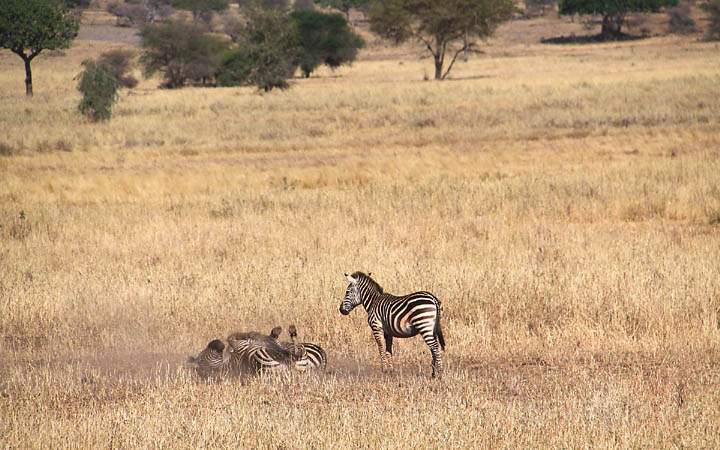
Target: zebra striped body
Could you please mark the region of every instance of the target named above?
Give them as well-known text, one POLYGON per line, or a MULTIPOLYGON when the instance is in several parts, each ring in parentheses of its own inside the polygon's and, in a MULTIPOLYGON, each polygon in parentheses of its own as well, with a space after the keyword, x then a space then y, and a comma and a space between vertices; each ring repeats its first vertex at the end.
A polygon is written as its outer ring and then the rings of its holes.
POLYGON ((230 359, 225 351, 226 347, 222 341, 217 339, 210 342, 204 350, 196 357, 189 357, 187 361, 187 366, 195 370, 200 377, 207 378, 219 378, 227 375, 230 368, 230 359))
POLYGON ((300 344, 304 348, 305 352, 303 357, 295 362, 295 368, 300 371, 303 372, 307 370, 312 370, 316 369, 325 370, 327 363, 327 355, 323 348, 316 344, 304 342, 300 344))
POLYGON ((442 356, 440 349, 444 350, 445 344, 440 325, 441 307, 440 301, 431 293, 423 291, 401 296, 396 296, 384 292, 381 286, 369 276, 361 272, 356 272, 347 277, 349 282, 340 310, 341 314, 346 315, 362 303, 368 315, 368 322, 379 351, 383 371, 392 369, 392 347, 393 337, 406 338, 420 334, 430 349, 432 356, 432 377, 441 376, 443 371, 442 356), (383 349, 383 338, 385 344, 383 349))
POLYGON ((234 333, 228 337, 230 348, 230 368, 232 373, 236 375, 252 373, 253 374, 285 370, 297 359, 303 357, 300 352, 295 354, 279 345, 274 339, 256 332, 234 333))
MULTIPOLYGON (((294 342, 284 342, 278 341, 279 345, 291 352, 297 355, 299 353, 297 347, 302 348, 302 356, 294 360, 294 368, 302 373, 307 370, 320 369, 325 370, 327 363, 327 355, 323 348, 316 344, 304 342, 298 344, 294 342)), ((282 332, 282 328, 278 326, 272 329, 269 337, 277 340, 282 332)), ((297 331, 291 325, 290 330, 291 339, 295 340, 297 331)))

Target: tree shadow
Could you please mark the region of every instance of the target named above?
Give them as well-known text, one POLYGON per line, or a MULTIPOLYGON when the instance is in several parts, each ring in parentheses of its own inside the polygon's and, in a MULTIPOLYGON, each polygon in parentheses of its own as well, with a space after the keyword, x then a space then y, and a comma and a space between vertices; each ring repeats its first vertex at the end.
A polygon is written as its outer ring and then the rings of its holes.
POLYGON ((587 44, 598 43, 617 42, 632 41, 644 39, 648 37, 622 33, 609 35, 598 34, 592 35, 575 35, 546 38, 541 39, 540 42, 544 44, 587 44))
MULTIPOLYGON (((448 77, 441 81, 451 81, 472 80, 485 79, 494 78, 494 76, 488 75, 478 75, 460 76, 455 77, 451 73, 448 77)), ((434 81, 432 80, 427 80, 430 81, 434 81)))

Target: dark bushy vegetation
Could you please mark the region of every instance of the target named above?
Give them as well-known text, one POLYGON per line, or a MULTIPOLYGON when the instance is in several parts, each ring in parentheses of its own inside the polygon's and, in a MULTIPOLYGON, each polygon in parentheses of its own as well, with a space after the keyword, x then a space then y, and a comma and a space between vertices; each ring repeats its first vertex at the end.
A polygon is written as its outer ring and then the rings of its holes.
POLYGON ((91 59, 87 59, 82 64, 85 69, 81 72, 79 83, 77 88, 83 95, 79 105, 79 109, 81 113, 93 121, 102 121, 110 119, 112 106, 117 99, 117 92, 119 85, 117 80, 104 65, 98 63, 91 59))
POLYGON ((605 39, 617 39, 623 37, 622 28, 624 24, 627 14, 633 12, 658 12, 661 8, 675 6, 677 5, 677 0, 559 0, 559 13, 563 15, 586 14, 602 16, 602 23, 601 36, 605 39))
POLYGON ((695 22, 690 15, 691 8, 689 3, 684 2, 675 7, 669 8, 668 13, 669 18, 668 27, 669 32, 677 34, 688 34, 698 31, 695 22))
POLYGON ((705 39, 709 41, 720 41, 720 0, 705 0, 707 1, 700 6, 708 15, 708 26, 705 33, 705 39))
POLYGON ((364 46, 364 42, 360 36, 353 32, 345 18, 339 14, 329 14, 311 10, 294 11, 291 16, 298 32, 298 63, 304 76, 308 77, 320 65, 325 64, 332 68, 336 68, 344 64, 348 64, 355 60, 358 50, 364 46))
POLYGON ((223 54, 218 72, 216 77, 218 85, 226 87, 231 86, 239 86, 249 84, 250 75, 253 69, 253 64, 251 59, 252 55, 248 54, 245 49, 240 48, 227 51, 223 54))
POLYGON ((116 49, 103 53, 98 60, 98 64, 104 67, 117 81, 120 87, 133 88, 138 84, 138 80, 129 73, 134 67, 134 60, 135 54, 132 50, 116 49))
POLYGON ((247 11, 248 20, 234 33, 238 48, 230 52, 226 53, 217 76, 219 83, 225 86, 242 85, 254 85, 267 92, 275 88, 284 89, 289 86, 287 81, 295 72, 298 49, 297 29, 289 16, 282 11, 254 7, 247 11))
POLYGON ((227 43, 218 37, 208 34, 202 26, 196 24, 178 20, 171 20, 165 23, 145 26, 141 32, 142 46, 143 50, 140 59, 146 76, 151 76, 158 72, 163 73, 163 87, 172 88, 178 88, 189 82, 205 85, 212 83, 220 65, 222 55, 228 48, 227 43))

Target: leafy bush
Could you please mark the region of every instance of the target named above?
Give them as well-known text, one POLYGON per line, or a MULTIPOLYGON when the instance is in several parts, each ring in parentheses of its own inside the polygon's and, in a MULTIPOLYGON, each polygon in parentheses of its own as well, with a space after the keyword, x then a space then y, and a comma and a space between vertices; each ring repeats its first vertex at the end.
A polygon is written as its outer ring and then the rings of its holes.
POLYGON ((193 23, 175 20, 160 24, 146 26, 140 31, 143 50, 140 59, 146 76, 151 76, 158 72, 163 74, 163 86, 169 88, 176 88, 181 87, 190 81, 206 85, 212 82, 221 62, 221 56, 227 49, 227 43, 215 36, 206 33, 201 26, 193 23))
POLYGON ((669 20, 668 25, 669 32, 677 34, 689 34, 698 30, 694 21, 690 16, 690 7, 689 3, 680 3, 678 6, 668 9, 669 20))
POLYGON ((219 86, 237 86, 249 84, 249 80, 253 67, 251 56, 243 49, 235 49, 224 52, 216 79, 219 86))
POLYGON ((299 48, 298 55, 298 63, 305 77, 309 77, 312 72, 321 64, 325 64, 332 68, 336 68, 344 64, 348 64, 355 60, 358 49, 364 46, 362 38, 352 31, 346 19, 340 14, 331 14, 310 10, 301 10, 292 12, 291 17, 298 31, 299 48))
POLYGON ((102 65, 110 74, 112 74, 121 87, 129 88, 133 88, 138 84, 138 80, 128 73, 134 68, 134 61, 135 53, 131 50, 118 49, 105 52, 98 58, 98 65, 102 65))
POLYGON ((602 16, 602 23, 601 36, 607 39, 615 39, 622 36, 622 28, 628 13, 635 12, 656 12, 665 7, 669 7, 677 5, 677 0, 559 0, 559 15, 588 14, 597 14, 602 16))
POLYGON ((720 41, 720 0, 708 0, 700 6, 708 15, 708 26, 705 33, 705 39, 709 41, 720 41))
POLYGON ((290 86, 287 81, 295 72, 298 49, 297 31, 295 25, 285 13, 278 10, 255 7, 249 9, 246 14, 248 19, 246 23, 239 25, 239 29, 233 33, 238 44, 238 49, 226 55, 217 75, 218 80, 222 80, 222 85, 254 85, 267 92, 275 88, 285 89, 290 86))
POLYGON ((113 105, 117 99, 117 92, 119 85, 114 76, 107 70, 105 66, 98 64, 93 59, 89 59, 82 62, 84 69, 80 76, 80 80, 77 88, 83 95, 79 105, 80 112, 91 120, 96 121, 108 120, 111 116, 111 110, 113 105))

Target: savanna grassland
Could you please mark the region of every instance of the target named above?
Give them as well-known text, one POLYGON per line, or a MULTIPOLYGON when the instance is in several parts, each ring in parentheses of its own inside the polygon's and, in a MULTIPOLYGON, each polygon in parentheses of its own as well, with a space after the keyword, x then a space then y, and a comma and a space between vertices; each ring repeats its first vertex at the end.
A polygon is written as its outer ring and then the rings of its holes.
MULTIPOLYGON (((717 46, 691 38, 657 37, 622 43, 559 46, 538 44, 537 30, 549 18, 508 24, 480 55, 458 64, 450 81, 423 82, 432 65, 413 48, 390 49, 373 42, 354 66, 293 82, 291 90, 262 95, 249 88, 160 90, 153 78, 122 94, 110 122, 92 125, 77 113, 76 77, 82 59, 125 44, 84 37, 68 51, 35 60, 35 99, 24 98, 20 58, 0 52, 0 444, 4 447, 261 447, 265 448, 670 447, 719 447, 720 439, 720 54, 717 46), (431 290, 443 300, 446 374, 442 381, 430 380, 430 355, 421 339, 395 340, 395 374, 383 374, 362 309, 345 318, 337 312, 346 285, 343 272, 369 270, 390 293, 431 290), (260 330, 295 322, 303 339, 324 345, 331 360, 326 374, 208 384, 194 379, 181 367, 185 357, 235 330, 260 330)), ((581 26, 551 19, 565 28, 581 26)))

